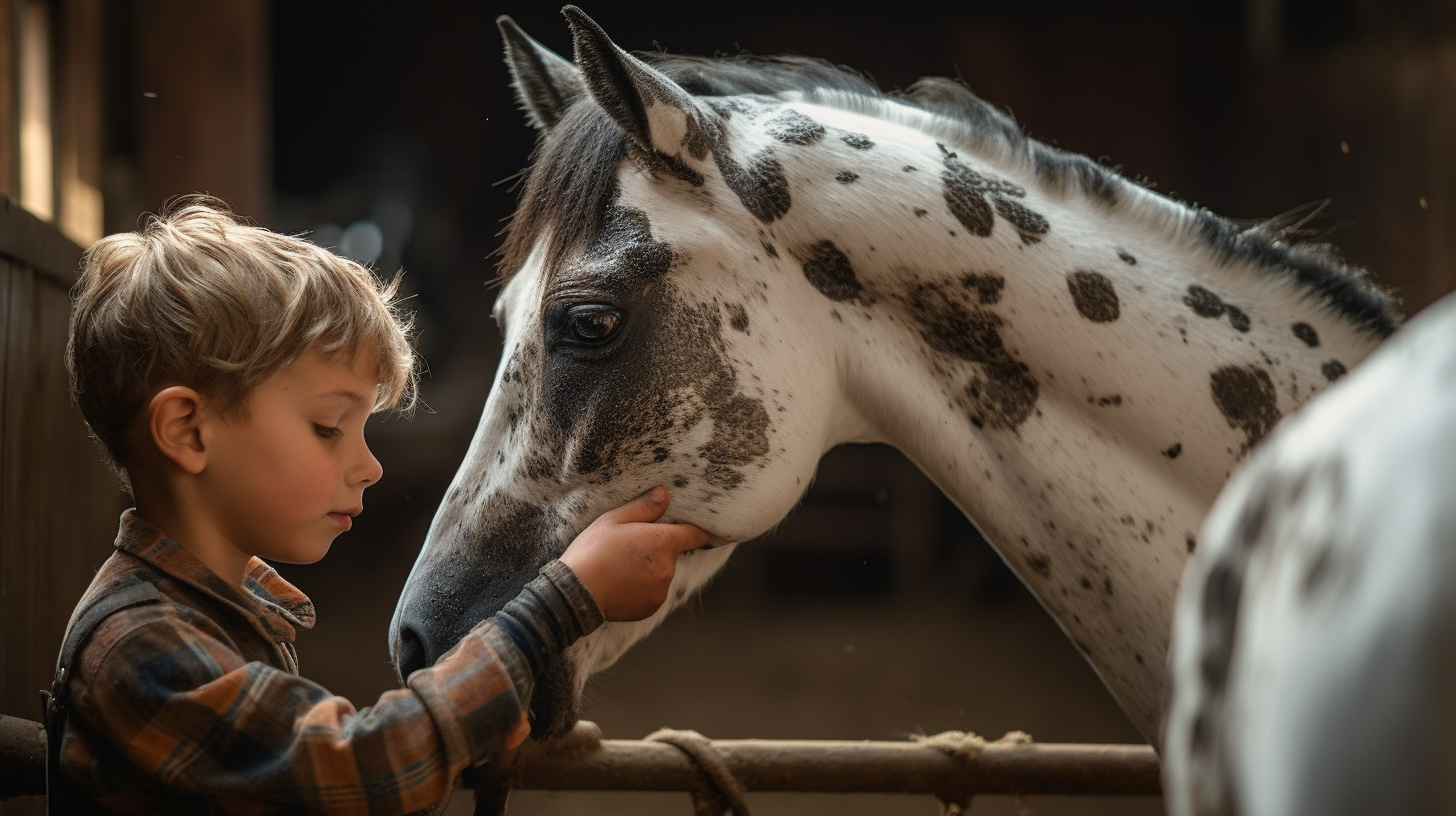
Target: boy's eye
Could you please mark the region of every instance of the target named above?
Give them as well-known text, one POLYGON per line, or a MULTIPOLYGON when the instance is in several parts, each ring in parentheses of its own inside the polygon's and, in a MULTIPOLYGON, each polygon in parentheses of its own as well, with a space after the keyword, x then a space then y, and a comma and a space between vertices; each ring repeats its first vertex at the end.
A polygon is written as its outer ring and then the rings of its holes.
POLYGON ((343 431, 339 428, 314 423, 313 427, 317 435, 325 439, 333 438, 339 436, 343 431))

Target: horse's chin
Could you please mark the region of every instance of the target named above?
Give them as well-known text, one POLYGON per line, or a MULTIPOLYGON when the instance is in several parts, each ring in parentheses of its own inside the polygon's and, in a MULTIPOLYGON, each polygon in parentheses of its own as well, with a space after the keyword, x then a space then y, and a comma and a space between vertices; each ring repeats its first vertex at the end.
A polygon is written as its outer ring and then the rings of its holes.
POLYGON ((552 741, 566 735, 580 718, 580 696, 575 667, 569 660, 559 657, 546 665, 538 676, 529 706, 532 739, 540 741, 552 741))

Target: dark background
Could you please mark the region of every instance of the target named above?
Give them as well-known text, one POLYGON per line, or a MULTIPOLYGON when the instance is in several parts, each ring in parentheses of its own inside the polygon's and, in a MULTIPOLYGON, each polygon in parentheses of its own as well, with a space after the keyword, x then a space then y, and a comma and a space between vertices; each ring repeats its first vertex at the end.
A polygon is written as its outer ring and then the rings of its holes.
MULTIPOLYGON (((886 89, 903 88, 922 75, 958 75, 1041 139, 1101 160, 1165 193, 1236 218, 1262 218, 1329 198, 1318 226, 1353 259, 1399 290, 1412 313, 1456 286, 1456 241, 1450 228, 1456 189, 1456 6, 1435 0, 1016 2, 879 2, 595 3, 584 7, 625 49, 691 53, 803 53, 856 67, 886 89)), ((419 317, 428 406, 409 421, 385 419, 371 433, 387 477, 370 494, 365 514, 321 565, 282 569, 318 602, 319 625, 299 642, 304 672, 363 706, 394 684, 384 640, 389 615, 431 516, 465 449, 494 374, 499 338, 490 317, 494 249, 516 198, 511 180, 525 165, 535 136, 513 103, 494 18, 507 12, 537 39, 569 57, 568 31, 555 5, 490 3, 281 2, 251 5, 267 76, 263 192, 230 196, 243 210, 274 230, 308 233, 389 273, 401 267, 419 317)), ((972 730, 993 736, 1019 727, 1046 741, 1137 741, 1136 735, 1061 635, 957 512, 898 453, 873 446, 831 452, 805 505, 768 540, 748 543, 694 609, 682 612, 591 687, 588 713, 613 737, 635 737, 669 724, 721 737, 898 738, 915 731, 972 730)), ((156 99, 142 96, 158 69, 154 42, 144 32, 115 39, 107 73, 109 189, 107 230, 124 229, 167 196, 203 188, 230 197, 226 184, 166 172, 169 159, 146 126, 156 99)), ((227 67, 230 57, 174 14, 194 6, 125 0, 107 8, 116 27, 168 26, 170 42, 227 67)), ((683 798, 550 796, 518 795, 513 812, 687 812, 683 798)), ((763 796, 763 812, 932 813, 928 799, 763 796)), ((1038 812, 1156 812, 1156 803, 1049 801, 1032 802, 1038 812)), ((1026 803, 991 800, 982 812, 1013 812, 1026 803)))

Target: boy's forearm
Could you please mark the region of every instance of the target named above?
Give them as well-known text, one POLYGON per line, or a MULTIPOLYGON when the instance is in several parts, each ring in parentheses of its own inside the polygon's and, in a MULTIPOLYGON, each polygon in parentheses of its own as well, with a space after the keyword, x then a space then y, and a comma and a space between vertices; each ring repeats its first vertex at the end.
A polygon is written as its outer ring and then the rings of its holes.
POLYGON ((519 694, 528 699, 536 677, 546 664, 574 642, 599 627, 603 621, 602 611, 572 570, 557 559, 542 566, 539 575, 524 587, 522 592, 491 619, 519 650, 530 676, 514 676, 519 694))
POLYGON ((604 619, 600 609, 571 569, 559 561, 552 561, 500 612, 478 625, 433 667, 411 675, 409 683, 435 715, 448 755, 469 756, 473 762, 497 752, 502 745, 517 745, 529 730, 525 715, 538 672, 572 643, 599 627, 604 619), (484 666, 498 663, 509 680, 511 688, 495 688, 482 672, 484 666), (479 694, 487 695, 487 704, 468 698, 479 694))

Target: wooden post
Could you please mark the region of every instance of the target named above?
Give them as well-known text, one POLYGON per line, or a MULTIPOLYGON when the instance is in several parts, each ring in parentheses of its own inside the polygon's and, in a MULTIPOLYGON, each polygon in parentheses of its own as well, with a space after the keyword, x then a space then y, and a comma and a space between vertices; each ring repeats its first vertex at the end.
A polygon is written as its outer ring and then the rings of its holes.
POLYGON ((267 4, 261 0, 136 0, 132 22, 136 56, 137 98, 135 102, 143 206, 156 209, 170 196, 205 191, 228 201, 238 213, 267 224, 271 190, 271 106, 267 4))
MULTIPOLYGON (((0 566, 0 713, 35 721, 41 714, 40 690, 48 688, 64 630, 72 608, 97 568, 111 552, 122 496, 69 400, 63 358, 70 304, 67 291, 74 282, 81 249, 51 226, 20 207, 12 198, 0 197, 0 375, 0 566)), ((9 816, 43 813, 43 807, 17 800, 0 804, 0 813, 9 816)))

